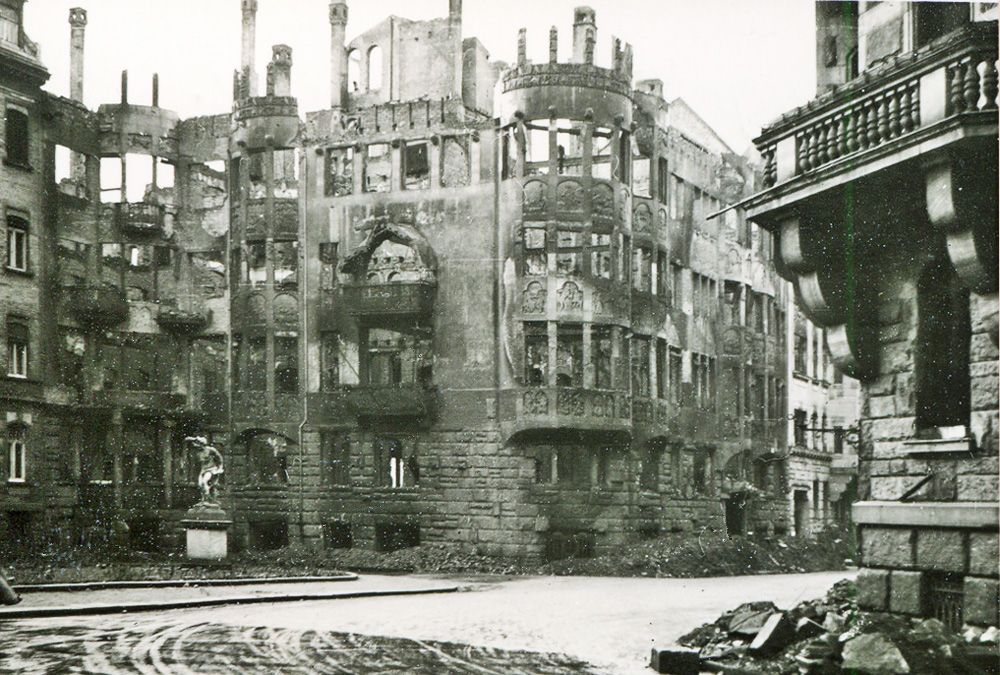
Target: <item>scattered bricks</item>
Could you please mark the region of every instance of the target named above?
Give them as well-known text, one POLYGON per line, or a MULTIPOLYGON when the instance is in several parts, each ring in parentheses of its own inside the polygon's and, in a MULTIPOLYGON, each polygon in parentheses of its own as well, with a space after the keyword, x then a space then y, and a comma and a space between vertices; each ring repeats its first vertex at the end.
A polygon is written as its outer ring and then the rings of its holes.
POLYGON ((908 568, 913 567, 911 537, 910 529, 873 527, 862 529, 862 564, 867 567, 876 566, 899 568, 908 568))
POLYGON ((653 648, 651 654, 650 667, 658 673, 664 673, 674 675, 699 675, 700 669, 700 660, 698 650, 676 646, 664 649, 653 648))
POLYGON ((823 623, 823 629, 828 633, 836 636, 841 634, 845 631, 847 626, 846 619, 843 615, 831 611, 826 614, 823 623))
MULTIPOLYGON (((856 581, 858 592, 857 601, 859 606, 865 609, 880 611, 886 611, 888 604, 889 580, 889 571, 865 568, 859 571, 856 581)), ((827 627, 826 623, 830 621, 831 612, 824 622, 824 626, 828 631, 833 632, 832 627, 827 627)))
POLYGON ((969 574, 984 576, 998 576, 998 561, 1000 550, 1000 544, 997 533, 970 533, 969 538, 969 574))
POLYGON ((783 649, 795 639, 795 628, 784 612, 778 612, 770 615, 755 637, 749 647, 749 652, 760 655, 768 655, 776 653, 783 649))
POLYGON ((963 605, 963 617, 965 622, 972 625, 993 626, 1000 624, 1000 586, 997 579, 984 578, 967 576, 964 582, 963 605))
POLYGON ((922 614, 923 584, 924 573, 920 572, 915 572, 895 570, 891 572, 890 583, 889 608, 891 612, 917 616, 922 614))
POLYGON ((917 566, 922 569, 929 569, 953 572, 965 572, 965 552, 962 532, 953 530, 919 530, 917 537, 917 566))

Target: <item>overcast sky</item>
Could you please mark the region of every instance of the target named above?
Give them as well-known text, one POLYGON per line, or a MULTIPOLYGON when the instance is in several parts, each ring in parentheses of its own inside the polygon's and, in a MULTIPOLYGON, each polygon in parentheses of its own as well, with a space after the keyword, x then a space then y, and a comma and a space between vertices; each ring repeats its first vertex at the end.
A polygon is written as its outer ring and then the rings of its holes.
MULTIPOLYGON (((744 151, 765 122, 813 97, 814 85, 814 3, 803 0, 591 0, 598 24, 597 63, 608 63, 612 34, 633 45, 635 78, 662 78, 667 99, 681 96, 738 152, 744 151)), ((29 0, 25 6, 27 34, 41 46, 41 56, 51 73, 48 91, 68 95, 69 30, 68 9, 77 5, 87 9, 85 103, 92 108, 119 99, 120 70, 129 69, 130 101, 149 104, 152 72, 160 73, 160 106, 177 111, 182 117, 223 112, 230 110, 232 75, 240 60, 240 0, 29 0)), ((286 43, 293 48, 292 88, 303 112, 329 106, 329 45, 328 0, 259 0, 257 35, 257 69, 262 88, 272 44, 286 43)), ((570 52, 573 9, 580 0, 464 0, 463 36, 480 38, 494 59, 510 62, 515 58, 518 27, 527 27, 529 59, 547 60, 548 27, 556 25, 560 32, 560 53, 570 52)), ((420 20, 447 15, 448 0, 349 0, 348 41, 390 14, 420 20)))

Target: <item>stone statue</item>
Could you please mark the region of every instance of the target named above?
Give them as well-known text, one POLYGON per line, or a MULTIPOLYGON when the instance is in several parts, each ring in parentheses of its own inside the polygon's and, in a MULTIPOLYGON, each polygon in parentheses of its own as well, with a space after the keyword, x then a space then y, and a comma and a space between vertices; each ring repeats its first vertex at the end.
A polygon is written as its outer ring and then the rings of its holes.
POLYGON ((184 441, 198 452, 198 458, 201 464, 199 474, 198 483, 201 494, 200 504, 217 504, 217 485, 219 478, 224 472, 223 458, 221 453, 213 446, 208 444, 207 438, 199 437, 186 437, 184 441))

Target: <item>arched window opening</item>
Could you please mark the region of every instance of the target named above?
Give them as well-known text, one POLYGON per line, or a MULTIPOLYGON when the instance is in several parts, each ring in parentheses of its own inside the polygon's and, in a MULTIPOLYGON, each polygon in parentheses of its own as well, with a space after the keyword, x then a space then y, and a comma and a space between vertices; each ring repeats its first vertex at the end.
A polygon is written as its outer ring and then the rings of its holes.
POLYGON ((369 91, 376 91, 382 89, 382 78, 383 68, 382 49, 377 44, 368 50, 367 81, 369 91))
POLYGON ((348 67, 348 83, 349 91, 354 92, 360 91, 361 85, 361 56, 360 51, 356 49, 349 50, 347 59, 348 67))

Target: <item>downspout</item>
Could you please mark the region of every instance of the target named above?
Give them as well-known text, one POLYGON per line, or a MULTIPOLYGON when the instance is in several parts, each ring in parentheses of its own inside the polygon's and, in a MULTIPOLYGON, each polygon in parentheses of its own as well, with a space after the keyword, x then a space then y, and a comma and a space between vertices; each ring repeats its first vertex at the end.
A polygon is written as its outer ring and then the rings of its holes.
MULTIPOLYGON (((300 486, 299 529, 300 543, 304 536, 304 465, 305 461, 304 428, 308 422, 308 382, 306 377, 300 377, 300 385, 302 393, 302 419, 298 427, 297 436, 299 447, 299 474, 300 486)), ((304 375, 307 362, 308 310, 308 271, 306 263, 305 246, 300 245, 298 252, 302 290, 300 294, 300 303, 302 319, 302 329, 299 341, 300 358, 299 365, 300 370, 304 375)), ((305 244, 307 207, 309 183, 307 179, 309 162, 304 151, 301 160, 299 181, 300 209, 299 240, 305 244)))

